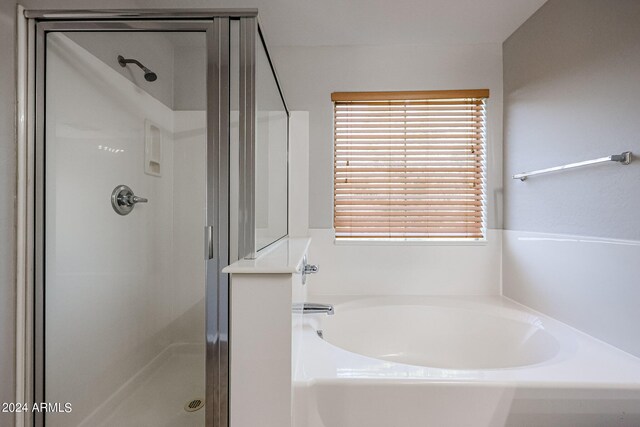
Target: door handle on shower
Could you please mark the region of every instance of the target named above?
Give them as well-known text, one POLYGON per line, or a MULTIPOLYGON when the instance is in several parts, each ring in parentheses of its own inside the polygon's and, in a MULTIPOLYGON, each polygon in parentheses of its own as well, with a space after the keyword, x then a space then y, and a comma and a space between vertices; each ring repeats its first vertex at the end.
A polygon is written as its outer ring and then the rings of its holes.
POLYGON ((209 260, 214 258, 215 254, 214 239, 214 230, 213 226, 205 226, 205 260, 209 260))

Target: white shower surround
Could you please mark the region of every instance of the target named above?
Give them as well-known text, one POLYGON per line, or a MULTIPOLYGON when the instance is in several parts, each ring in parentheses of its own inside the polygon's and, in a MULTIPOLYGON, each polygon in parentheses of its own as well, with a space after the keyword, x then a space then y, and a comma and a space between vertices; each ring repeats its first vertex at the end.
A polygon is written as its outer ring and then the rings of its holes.
MULTIPOLYGON (((74 411, 59 418, 54 415, 48 417, 48 424, 79 422, 95 425, 123 399, 122 394, 131 392, 129 378, 143 371, 149 363, 176 343, 200 343, 204 334, 204 266, 201 255, 204 240, 199 226, 196 234, 183 224, 204 224, 204 209, 194 209, 193 196, 204 193, 205 112, 201 111, 173 111, 62 34, 50 33, 48 95, 51 103, 46 140, 50 147, 47 174, 56 180, 47 183, 47 196, 57 202, 58 212, 49 212, 48 229, 57 228, 57 242, 52 238, 47 239, 47 250, 58 255, 47 259, 48 301, 47 327, 51 337, 62 330, 69 337, 80 337, 87 334, 100 338, 95 345, 81 350, 62 340, 48 340, 48 358, 55 357, 55 369, 48 370, 48 400, 73 402, 74 411), (162 134, 163 172, 161 178, 144 174, 143 160, 145 119, 160 125, 162 134), (139 206, 126 218, 113 213, 109 201, 110 192, 117 184, 128 184, 137 194, 150 199, 148 204, 139 206), (69 204, 63 203, 69 198, 82 197, 69 204)), ((200 371, 204 372, 204 355, 202 351, 200 371)))

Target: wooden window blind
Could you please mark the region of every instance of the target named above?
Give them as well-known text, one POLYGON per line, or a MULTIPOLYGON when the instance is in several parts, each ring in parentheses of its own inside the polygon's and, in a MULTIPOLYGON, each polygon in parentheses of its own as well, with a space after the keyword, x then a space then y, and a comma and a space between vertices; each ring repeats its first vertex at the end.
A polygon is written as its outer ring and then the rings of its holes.
POLYGON ((334 105, 334 226, 337 239, 483 239, 485 234, 485 101, 489 94, 488 89, 478 90, 399 92, 344 92, 331 94, 334 105))

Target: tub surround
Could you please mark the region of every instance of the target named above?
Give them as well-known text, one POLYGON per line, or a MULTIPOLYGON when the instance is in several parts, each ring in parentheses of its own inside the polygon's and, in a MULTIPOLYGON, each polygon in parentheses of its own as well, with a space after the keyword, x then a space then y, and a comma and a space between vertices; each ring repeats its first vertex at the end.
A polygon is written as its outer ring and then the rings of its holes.
POLYGON ((639 276, 640 241, 609 239, 562 234, 540 233, 505 230, 503 234, 504 295, 572 326, 634 355, 640 357, 640 338, 637 332, 637 326, 640 322, 640 312, 637 307, 640 296, 639 276))
POLYGON ((310 295, 319 300, 325 295, 499 295, 501 291, 500 285, 501 269, 501 230, 487 230, 487 242, 427 242, 423 244, 415 242, 386 243, 368 242, 335 242, 333 229, 309 229, 314 244, 310 247, 309 253, 314 263, 321 265, 321 272, 309 288, 310 295))
POLYGON ((640 313, 634 303, 640 299, 639 275, 640 241, 634 240, 606 239, 597 237, 507 230, 489 230, 487 243, 483 245, 421 245, 363 244, 335 243, 331 229, 310 229, 314 241, 309 250, 314 263, 320 264, 321 272, 308 288, 311 300, 332 302, 330 296, 419 295, 503 295, 561 321, 632 354, 640 358, 640 341, 634 327, 640 322, 640 313))

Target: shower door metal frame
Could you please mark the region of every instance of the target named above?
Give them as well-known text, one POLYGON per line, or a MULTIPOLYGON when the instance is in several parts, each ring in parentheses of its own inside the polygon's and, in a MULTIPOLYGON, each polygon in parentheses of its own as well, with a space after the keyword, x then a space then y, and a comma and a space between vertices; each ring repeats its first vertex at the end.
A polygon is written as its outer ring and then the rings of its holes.
MULTIPOLYGON (((206 427, 228 427, 229 420, 229 276, 220 271, 229 263, 229 164, 230 72, 229 68, 230 44, 230 19, 256 19, 257 9, 242 10, 211 10, 189 11, 182 10, 60 11, 24 11, 36 42, 30 41, 32 62, 27 66, 35 72, 35 102, 25 108, 26 115, 33 116, 35 127, 33 155, 34 163, 33 209, 35 214, 33 240, 33 342, 25 344, 28 349, 26 359, 32 364, 24 376, 33 380, 32 388, 25 393, 31 402, 45 402, 44 356, 45 348, 45 285, 44 281, 45 197, 44 183, 45 163, 45 119, 46 33, 56 31, 142 32, 146 31, 167 32, 205 32, 207 44, 207 132, 206 221, 205 234, 210 233, 214 240, 206 252, 206 394, 205 399, 206 427)), ((43 412, 32 416, 32 425, 43 426, 45 421, 43 412)))

